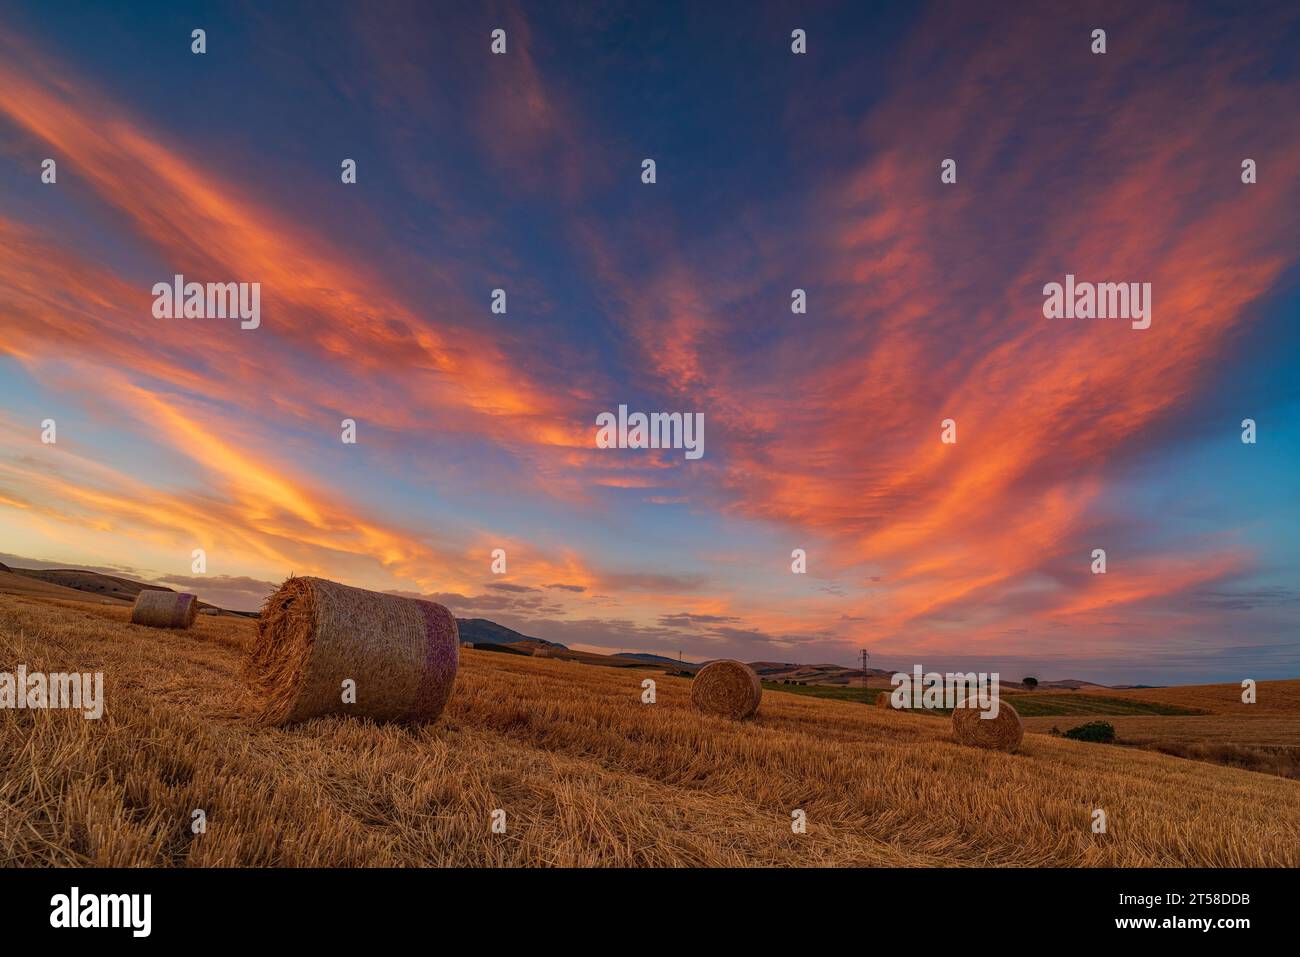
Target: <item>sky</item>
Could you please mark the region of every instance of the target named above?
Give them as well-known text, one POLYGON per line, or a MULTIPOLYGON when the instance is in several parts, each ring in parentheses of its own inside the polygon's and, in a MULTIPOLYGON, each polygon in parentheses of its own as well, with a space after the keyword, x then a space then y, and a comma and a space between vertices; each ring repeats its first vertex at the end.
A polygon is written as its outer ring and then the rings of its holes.
POLYGON ((1116 683, 1232 681, 1300 676, 1300 384, 1300 113, 1300 13, 1294 4, 806 4, 712 3, 48 4, 0 2, 0 562, 116 570, 249 610, 290 573, 440 600, 455 612, 584 649, 853 665, 864 647, 877 668, 969 668, 1116 683), (1043 287, 1066 279, 1152 284, 1150 328, 1119 318, 1045 318, 1043 287), (619 408, 704 415, 704 450, 598 448, 596 419, 619 408), (154 283, 260 282, 262 322, 155 316, 154 283), (807 53, 792 52, 792 30, 805 30, 807 53), (491 53, 493 30, 505 30, 506 53, 491 53))

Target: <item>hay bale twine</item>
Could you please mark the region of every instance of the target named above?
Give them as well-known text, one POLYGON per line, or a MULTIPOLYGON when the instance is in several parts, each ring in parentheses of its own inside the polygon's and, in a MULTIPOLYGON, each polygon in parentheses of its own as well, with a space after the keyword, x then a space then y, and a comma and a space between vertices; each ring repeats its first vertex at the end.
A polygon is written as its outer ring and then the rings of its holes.
POLYGON ((762 693, 762 686, 756 673, 744 663, 733 660, 720 660, 709 663, 699 670, 692 683, 691 698, 693 705, 702 711, 739 720, 752 716, 758 709, 762 693))
POLYGON ((189 593, 179 593, 168 590, 146 589, 137 594, 131 615, 131 623, 154 627, 187 629, 192 625, 197 613, 197 596, 189 593))
POLYGON ((960 743, 1014 753, 1020 745, 1024 732, 1022 720, 1014 707, 1004 700, 999 700, 997 717, 989 719, 983 718, 976 698, 968 698, 961 707, 955 708, 952 713, 953 734, 960 743))
POLYGON ((257 637, 246 666, 246 675, 264 706, 258 720, 270 724, 287 724, 331 713, 365 716, 380 721, 424 722, 437 719, 449 699, 458 664, 459 642, 457 621, 447 608, 433 602, 374 592, 318 578, 291 576, 267 599, 257 624, 257 637), (355 681, 355 703, 343 702, 344 681, 355 681))

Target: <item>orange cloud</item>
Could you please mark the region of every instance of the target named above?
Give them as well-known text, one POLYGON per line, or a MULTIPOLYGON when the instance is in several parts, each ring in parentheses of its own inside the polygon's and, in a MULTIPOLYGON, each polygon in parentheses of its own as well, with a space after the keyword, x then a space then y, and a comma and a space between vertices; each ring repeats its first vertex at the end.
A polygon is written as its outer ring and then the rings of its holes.
MULTIPOLYGON (((750 215, 692 239, 667 214, 613 230, 584 212, 567 231, 630 361, 610 376, 580 356, 557 382, 462 316, 482 309, 447 284, 432 311, 399 295, 372 260, 351 255, 214 171, 17 39, 0 34, 0 117, 43 145, 166 271, 141 283, 76 253, 77 244, 0 216, 0 293, 7 351, 43 382, 100 365, 80 386, 85 395, 127 411, 138 430, 203 471, 202 489, 183 493, 60 457, 62 472, 19 458, 0 463, 0 505, 77 528, 130 529, 151 541, 171 544, 181 532, 275 567, 390 575, 438 590, 476 588, 491 547, 507 547, 520 585, 562 581, 615 593, 641 618, 673 613, 732 618, 775 635, 808 635, 848 613, 884 638, 920 635, 937 617, 972 615, 971 639, 990 640, 1009 618, 1076 619, 1109 607, 1127 608, 1235 573, 1248 559, 1229 545, 1193 558, 1155 554, 1100 583, 1042 586, 1043 568, 1088 551, 1090 532, 1116 512, 1112 468, 1199 391, 1225 345, 1296 260, 1293 220, 1300 170, 1296 125, 1264 121, 1291 113, 1291 91, 1241 78, 1251 53, 1227 40, 1213 61, 1168 59, 1159 36, 1184 13, 1158 4, 1136 16, 1100 71, 1030 15, 991 38, 979 18, 937 13, 899 55, 895 88, 859 126, 828 131, 799 222, 765 221, 767 197, 756 197, 750 215), (601 573, 591 559, 475 527, 438 540, 333 493, 323 477, 298 474, 272 449, 278 426, 343 417, 362 405, 375 427, 410 434, 454 433, 480 438, 508 463, 484 478, 575 502, 603 488, 692 503, 774 536, 796 533, 844 596, 750 583, 698 586, 680 576, 601 573), (592 447, 592 397, 629 386, 706 412, 711 453, 698 467, 656 456, 604 456, 592 447), (171 272, 263 282, 266 319, 257 333, 203 323, 161 326, 149 316, 145 289, 171 272), (1144 333, 1119 322, 1043 320, 1039 289, 1069 271, 1090 279, 1152 281, 1156 320, 1144 333), (1063 112, 1058 88, 1028 84, 1008 66, 1007 49, 1032 50, 1093 74, 1083 99, 1063 112), (1242 143, 1263 159, 1266 179, 1247 189, 1235 179, 1242 143), (786 316, 789 287, 813 289, 810 315, 786 316), (938 159, 959 152, 959 186, 938 184, 938 159), (958 421, 958 444, 939 443, 940 420, 958 421), (949 39, 952 61, 935 71, 931 50, 949 39), (1158 80, 1125 81, 1152 59, 1158 80), (866 575, 884 580, 864 598, 866 575)), ((489 66, 479 147, 515 175, 509 187, 538 194, 554 181, 564 205, 604 174, 605 157, 534 57, 526 20, 512 18, 513 58, 489 66)), ((393 77, 419 77, 417 65, 395 62, 393 77)))
MULTIPOLYGON (((300 349, 354 381, 369 381, 375 389, 397 377, 403 398, 374 404, 392 427, 410 427, 435 414, 453 428, 523 446, 586 446, 589 437, 572 425, 571 398, 538 383, 505 356, 493 338, 465 328, 446 329, 405 304, 388 290, 382 278, 251 198, 238 184, 221 180, 175 152, 109 102, 37 54, 0 33, 0 115, 41 140, 60 160, 65 177, 74 174, 126 217, 130 226, 162 255, 169 271, 263 284, 264 327, 255 333, 184 328, 186 340, 210 343, 219 336, 236 340, 221 351, 300 349)), ((118 331, 143 338, 177 334, 174 328, 161 329, 149 312, 148 284, 124 290, 121 280, 108 284, 115 296, 92 296, 86 283, 70 283, 85 297, 84 306, 113 311, 118 331)), ((67 347, 40 323, 28 321, 25 354, 30 360, 39 352, 67 347)), ((314 383, 288 379, 289 363, 277 364, 277 383, 303 394, 319 392, 314 383)), ((444 305, 463 314, 470 308, 449 294, 444 305)), ((38 267, 20 262, 9 269, 14 273, 33 272, 38 267)), ((243 389, 228 390, 236 400, 243 389)))
MULTIPOLYGON (((609 252, 608 238, 588 226, 592 258, 642 350, 642 363, 665 394, 692 396, 707 410, 715 443, 727 443, 716 505, 820 536, 819 557, 843 573, 878 565, 889 585, 883 596, 853 608, 892 633, 976 598, 991 609, 1036 570, 1066 554, 1087 554, 1087 529, 1109 511, 1107 469, 1198 391, 1224 345, 1297 260, 1291 211, 1300 199, 1300 142, 1295 124, 1275 124, 1295 91, 1242 81, 1250 51, 1225 39, 1222 56, 1208 65, 1197 55, 1158 64, 1159 80, 1119 89, 1185 15, 1162 5, 1126 23, 1126 43, 1070 113, 1091 118, 1085 131, 1056 120, 1058 89, 1020 84, 1006 66, 1006 50, 1067 47, 1031 16, 995 40, 950 10, 930 20, 900 57, 899 93, 882 101, 862 127, 829 146, 828 156, 870 155, 867 164, 827 177, 800 255, 737 267, 739 241, 720 229, 714 257, 689 264, 672 260, 638 288, 609 252), (1051 321, 1041 318, 1041 287, 1069 272, 1097 280, 1148 281, 1154 285, 1155 320, 1150 330, 1134 331, 1124 321, 1051 321), (758 355, 745 352, 755 319, 742 289, 723 279, 739 272, 779 300, 794 284, 815 286, 812 315, 788 318, 774 345, 758 355), (1208 143, 1233 143, 1269 158, 1271 188, 1242 187, 1236 148, 1206 149, 1208 143), (932 50, 946 39, 966 56, 949 69, 933 71, 932 50), (939 159, 960 153, 960 187, 939 184, 939 159), (940 421, 958 421, 958 445, 940 444, 940 421)), ((1130 583, 1121 604, 1174 593, 1240 566, 1234 555, 1203 555, 1204 576, 1179 573, 1177 562, 1155 561, 1159 572, 1130 583)), ((1088 606, 1067 593, 1058 597, 1064 616, 1088 606)))

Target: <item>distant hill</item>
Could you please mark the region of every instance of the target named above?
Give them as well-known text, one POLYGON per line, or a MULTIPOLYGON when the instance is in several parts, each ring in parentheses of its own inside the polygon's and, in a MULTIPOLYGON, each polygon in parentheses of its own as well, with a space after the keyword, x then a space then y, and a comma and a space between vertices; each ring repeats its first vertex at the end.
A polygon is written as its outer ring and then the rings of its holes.
MULTIPOLYGON (((39 594, 47 594, 51 597, 75 598, 78 593, 132 604, 139 593, 147 590, 176 591, 167 587, 139 582, 131 579, 91 571, 72 569, 29 569, 16 568, 7 570, 11 577, 7 586, 0 582, 3 590, 13 593, 21 593, 36 588, 44 588, 39 594), (17 588, 14 582, 25 581, 32 583, 28 588, 17 588)), ((225 610, 200 600, 197 604, 199 609, 212 609, 223 614, 256 617, 255 613, 225 610)))
MULTIPOLYGON (((860 668, 849 668, 834 664, 804 664, 761 661, 748 663, 763 680, 781 683, 861 687, 865 673, 869 687, 887 688, 892 685, 891 679, 896 672, 887 669, 869 668, 864 671, 860 668)), ((1037 686, 1037 691, 1088 690, 1098 689, 1109 690, 1108 686, 1076 679, 1063 679, 1052 681, 1041 681, 1037 686)), ((1027 690, 1022 682, 1002 676, 999 683, 1001 688, 1007 690, 1027 690)))
POLYGON ((688 661, 680 661, 670 657, 648 653, 620 653, 609 657, 614 658, 626 658, 649 663, 662 664, 685 670, 695 671, 702 667, 702 664, 688 661))
MULTIPOLYGON (((1040 681, 1037 687, 1038 689, 1075 690, 1103 688, 1110 689, 1110 687, 1093 682, 1076 679, 1062 679, 1049 681, 1040 681)), ((1002 681, 1002 683, 1019 687, 1023 687, 1023 683, 1002 681)))
POLYGON ((134 602, 137 595, 143 590, 173 590, 159 586, 146 584, 128 579, 90 571, 67 569, 16 569, 17 573, 28 577, 64 587, 134 602))
POLYGON ((515 655, 528 656, 532 655, 532 652, 519 647, 512 643, 499 643, 481 642, 474 645, 476 650, 515 655))
POLYGON ((461 641, 467 641, 477 645, 504 645, 528 642, 559 649, 568 649, 565 645, 525 635, 490 620, 478 618, 462 619, 458 618, 457 623, 461 641))
POLYGON ((117 604, 122 600, 106 596, 97 598, 83 591, 67 587, 23 574, 23 570, 0 571, 0 593, 35 597, 110 604, 117 604))

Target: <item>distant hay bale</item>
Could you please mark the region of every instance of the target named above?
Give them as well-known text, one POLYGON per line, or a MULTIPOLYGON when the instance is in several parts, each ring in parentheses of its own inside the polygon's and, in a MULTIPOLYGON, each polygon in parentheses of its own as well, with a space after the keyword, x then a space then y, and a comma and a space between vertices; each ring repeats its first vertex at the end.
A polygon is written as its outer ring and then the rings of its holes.
POLYGON ((194 622, 197 611, 197 596, 189 593, 179 593, 167 590, 145 589, 137 594, 131 616, 131 623, 163 628, 189 628, 194 622))
POLYGON ((739 720, 752 716, 758 709, 762 693, 761 683, 756 673, 744 663, 733 660, 717 660, 706 665, 698 671, 692 683, 691 699, 696 708, 707 713, 728 717, 739 720))
POLYGON ((998 712, 995 718, 983 718, 976 698, 968 698, 962 707, 955 708, 952 713, 953 734, 960 743, 1009 752, 1014 752, 1019 746, 1024 735, 1023 723, 1016 709, 1003 699, 998 702, 998 712))
POLYGON ((198 613, 205 615, 214 616, 221 614, 220 609, 216 608, 201 608, 198 613))
POLYGON ((257 637, 246 666, 246 675, 264 707, 258 719, 267 724, 288 724, 331 713, 365 716, 378 721, 425 722, 437 719, 449 699, 458 665, 459 641, 457 622, 446 607, 429 601, 379 593, 312 577, 290 577, 267 599, 257 624, 257 637), (344 681, 354 681, 355 703, 344 703, 344 681))
POLYGON ((889 692, 878 692, 875 703, 877 708, 886 709, 892 709, 891 696, 889 692))

